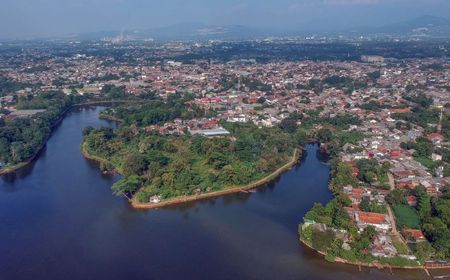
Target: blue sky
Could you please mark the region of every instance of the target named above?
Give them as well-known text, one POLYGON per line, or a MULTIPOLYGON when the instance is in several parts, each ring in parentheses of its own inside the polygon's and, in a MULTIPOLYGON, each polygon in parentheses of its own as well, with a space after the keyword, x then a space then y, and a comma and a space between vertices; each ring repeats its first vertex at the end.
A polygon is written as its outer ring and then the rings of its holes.
POLYGON ((450 0, 279 0, 273 1, 261 0, 105 0, 0 0, 0 38, 24 38, 50 36, 96 31, 130 29, 144 29, 188 22, 198 22, 207 24, 230 25, 238 24, 253 27, 269 27, 294 29, 325 28, 341 28, 379 25, 405 20, 424 15, 432 15, 450 18, 450 0))

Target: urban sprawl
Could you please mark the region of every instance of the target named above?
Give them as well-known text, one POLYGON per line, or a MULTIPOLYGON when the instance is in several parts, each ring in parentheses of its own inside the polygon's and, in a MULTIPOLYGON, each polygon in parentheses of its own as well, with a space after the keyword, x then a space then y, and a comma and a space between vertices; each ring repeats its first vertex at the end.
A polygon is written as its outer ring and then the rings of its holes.
MULTIPOLYGON (((108 42, 112 54, 116 48, 128 50, 126 58, 90 51, 60 55, 48 54, 44 49, 6 50, 0 58, 1 112, 2 123, 24 118, 33 118, 46 110, 39 108, 20 108, 20 101, 50 91, 61 91, 67 96, 87 97, 100 100, 105 97, 118 100, 150 94, 165 100, 171 95, 181 93, 194 95, 188 102, 206 112, 204 117, 190 119, 176 118, 166 122, 141 127, 144 132, 175 135, 198 134, 207 137, 229 137, 229 132, 221 124, 225 122, 250 122, 260 127, 286 126, 288 120, 293 120, 296 127, 308 126, 309 119, 334 119, 344 116, 356 117, 360 122, 345 127, 344 131, 362 136, 355 141, 342 144, 333 156, 336 163, 330 185, 345 213, 338 214, 347 219, 345 226, 340 227, 328 206, 317 205, 305 216, 300 235, 304 242, 333 259, 339 258, 351 262, 361 261, 361 256, 355 254, 346 257, 345 253, 360 247, 362 254, 378 260, 403 258, 409 260, 408 265, 421 262, 429 267, 449 264, 445 262, 450 256, 450 107, 450 61, 447 57, 397 59, 375 55, 365 54, 353 60, 273 60, 261 62, 256 59, 239 57, 225 61, 209 58, 200 58, 187 61, 176 60, 175 56, 188 52, 188 46, 172 43, 155 47, 151 57, 133 56, 133 45, 118 47, 108 42), (366 236, 369 244, 358 244, 366 236), (173 56, 164 60, 168 52, 173 56), (319 235, 323 241, 316 240, 319 235)), ((322 150, 331 152, 333 140, 325 134, 335 132, 337 128, 329 124, 315 123, 308 131, 308 141, 320 141, 322 150)), ((7 159, 2 159, 2 166, 8 165, 7 159)), ((200 44, 189 47, 200 48, 200 44)))

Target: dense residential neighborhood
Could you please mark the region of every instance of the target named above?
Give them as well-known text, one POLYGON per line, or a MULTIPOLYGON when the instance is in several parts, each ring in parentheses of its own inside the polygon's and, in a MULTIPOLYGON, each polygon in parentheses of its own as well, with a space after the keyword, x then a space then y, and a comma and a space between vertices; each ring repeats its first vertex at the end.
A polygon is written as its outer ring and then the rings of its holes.
MULTIPOLYGON (((320 141, 322 150, 330 155, 332 174, 330 188, 336 197, 331 206, 315 205, 305 217, 301 227, 301 240, 325 254, 330 261, 339 258, 352 262, 360 261, 369 263, 376 260, 397 265, 436 265, 435 261, 450 260, 449 204, 450 188, 450 61, 446 58, 393 58, 376 55, 364 55, 354 60, 270 60, 262 63, 254 59, 238 58, 226 61, 202 58, 188 61, 172 59, 177 55, 188 53, 196 48, 208 48, 215 44, 195 45, 170 43, 152 48, 117 44, 106 42, 107 47, 128 52, 128 56, 111 56, 88 51, 57 56, 51 55, 38 48, 15 53, 3 53, 0 57, 0 75, 2 86, 0 101, 2 122, 10 123, 22 119, 38 119, 51 107, 42 95, 51 92, 56 92, 67 99, 86 101, 131 100, 138 104, 113 106, 103 112, 102 117, 123 122, 136 135, 189 136, 202 136, 213 139, 224 138, 234 143, 238 133, 227 128, 239 129, 239 124, 251 125, 261 128, 279 128, 288 133, 301 145, 309 141, 320 141), (165 112, 160 114, 154 106, 160 106, 165 112), (328 236, 319 242, 315 238, 323 235, 328 236), (134 52, 149 56, 131 56, 134 52)), ((19 157, 20 147, 27 144, 26 139, 9 139, 3 132, 1 146, 1 165, 7 167, 28 159, 34 151, 19 157)), ((159 203, 163 197, 153 189, 140 196, 146 203, 159 203)), ((184 194, 208 192, 211 187, 194 187, 184 194)), ((153 188, 157 178, 148 179, 153 188)), ((273 170, 277 166, 271 166, 263 170, 273 170)), ((133 182, 127 179, 122 187, 133 182)), ((118 191, 126 195, 133 192, 118 191)))

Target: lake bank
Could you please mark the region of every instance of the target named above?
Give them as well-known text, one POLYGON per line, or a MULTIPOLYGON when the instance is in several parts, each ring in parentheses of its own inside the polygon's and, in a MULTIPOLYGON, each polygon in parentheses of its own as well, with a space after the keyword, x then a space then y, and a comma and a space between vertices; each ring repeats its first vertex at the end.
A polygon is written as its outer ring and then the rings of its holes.
MULTIPOLYGON (((251 190, 262 186, 269 183, 294 166, 302 155, 302 149, 295 149, 291 159, 278 169, 266 176, 256 181, 243 186, 228 187, 223 190, 212 192, 195 195, 177 197, 155 203, 147 202, 149 203, 140 203, 135 198, 129 199, 131 206, 138 209, 152 209, 175 205, 207 199, 232 194, 242 192, 247 192, 251 190)), ((85 158, 98 163, 106 163, 107 160, 90 154, 83 143, 81 146, 81 152, 85 158)), ((116 169, 113 171, 119 173, 116 169)))
POLYGON ((394 275, 378 269, 364 269, 360 272, 352 266, 327 262, 310 250, 298 244, 297 226, 299 218, 311 207, 314 201, 327 203, 332 197, 327 187, 329 168, 323 155, 318 152, 318 145, 307 145, 299 163, 265 186, 248 193, 240 192, 211 199, 148 211, 136 210, 127 200, 112 195, 111 187, 121 176, 99 173, 98 164, 85 159, 80 152, 83 128, 87 126, 115 128, 116 124, 97 119, 103 107, 87 107, 72 111, 55 130, 46 147, 30 167, 0 178, 0 218, 3 226, 0 230, 3 254, 0 254, 0 279, 35 280, 61 279, 76 280, 89 278, 119 280, 128 278, 139 279, 179 279, 188 276, 193 279, 215 279, 219 280, 236 279, 303 279, 328 280, 341 279, 356 280, 360 279, 421 280, 425 279, 423 271, 394 271, 394 275))
POLYGON ((52 135, 54 128, 61 123, 65 116, 70 110, 74 108, 74 104, 59 114, 59 116, 55 123, 51 125, 51 131, 44 141, 37 149, 35 153, 28 159, 26 161, 20 162, 12 166, 9 166, 5 168, 0 169, 0 175, 3 175, 16 172, 18 170, 27 166, 33 162, 39 155, 42 151, 46 145, 46 144, 52 135))
MULTIPOLYGON (((72 105, 59 114, 57 121, 51 125, 51 131, 49 135, 42 144, 38 147, 36 151, 30 158, 26 160, 13 165, 5 167, 0 169, 0 175, 3 175, 13 173, 20 169, 21 169, 27 166, 37 159, 37 158, 44 148, 46 144, 52 135, 54 128, 62 122, 68 112, 75 108, 94 106, 106 105, 127 103, 128 102, 133 102, 133 100, 128 101, 124 100, 100 100, 96 101, 92 101, 75 104, 72 105)), ((105 120, 116 121, 121 121, 117 120, 105 118, 105 120)))
POLYGON ((290 161, 270 174, 263 178, 256 181, 243 186, 229 187, 223 190, 203 194, 178 197, 171 199, 154 203, 142 203, 138 202, 135 198, 131 199, 131 204, 134 208, 143 209, 151 209, 180 204, 212 198, 236 193, 243 192, 247 192, 253 189, 263 186, 272 181, 278 177, 283 173, 287 171, 293 167, 298 161, 301 155, 301 150, 297 148, 294 151, 294 153, 290 161))
MULTIPOLYGON (((357 262, 353 262, 339 257, 335 257, 334 262, 353 266, 362 267, 372 268, 383 269, 396 269, 417 270, 425 270, 425 266, 403 266, 384 264, 377 262, 369 263, 357 262)), ((301 238, 299 238, 300 245, 308 247, 309 249, 313 251, 317 254, 323 256, 325 261, 326 253, 318 250, 314 248, 309 244, 301 238)))

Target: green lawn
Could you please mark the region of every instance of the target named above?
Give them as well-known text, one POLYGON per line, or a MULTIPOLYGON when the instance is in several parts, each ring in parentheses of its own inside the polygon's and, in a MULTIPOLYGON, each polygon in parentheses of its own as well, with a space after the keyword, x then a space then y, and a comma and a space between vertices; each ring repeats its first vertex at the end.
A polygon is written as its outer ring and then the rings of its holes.
POLYGON ((396 218, 397 225, 400 229, 404 227, 414 228, 415 229, 419 229, 420 227, 420 221, 416 210, 412 207, 408 205, 398 204, 393 207, 393 208, 396 218))

